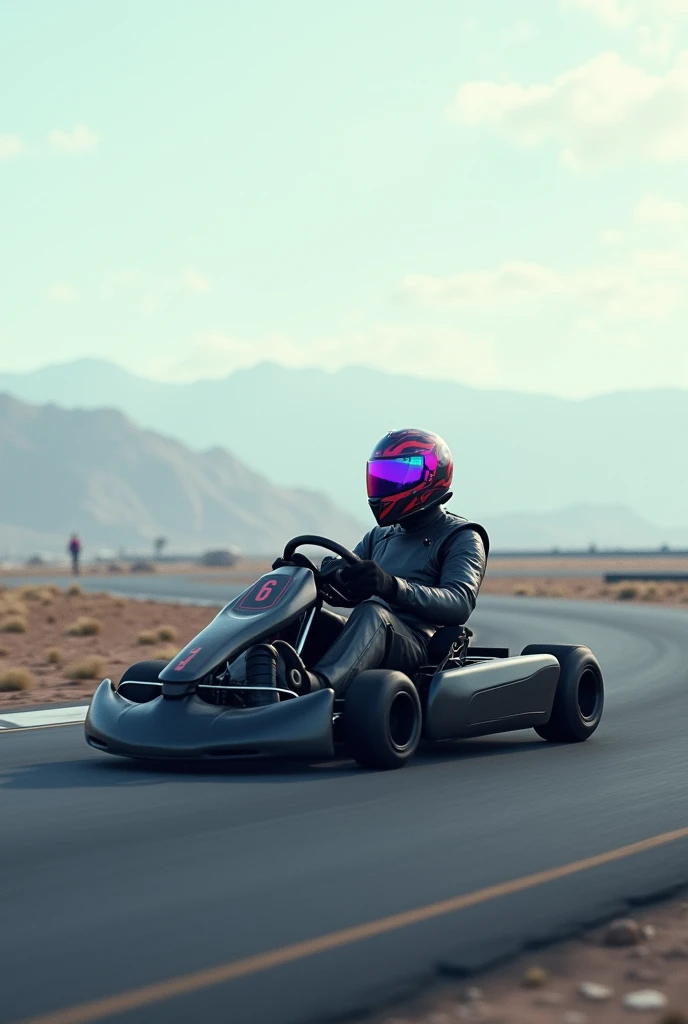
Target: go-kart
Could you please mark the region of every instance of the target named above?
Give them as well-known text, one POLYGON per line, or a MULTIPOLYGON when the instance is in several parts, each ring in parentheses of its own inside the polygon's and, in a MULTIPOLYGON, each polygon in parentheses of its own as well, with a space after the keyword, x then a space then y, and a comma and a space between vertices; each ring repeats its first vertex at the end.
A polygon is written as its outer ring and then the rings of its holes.
POLYGON ((125 672, 117 687, 106 678, 94 693, 85 722, 86 742, 100 751, 137 758, 182 760, 284 757, 324 760, 341 751, 366 768, 389 769, 405 765, 422 740, 437 741, 533 728, 544 740, 569 743, 586 740, 599 725, 604 703, 603 677, 596 659, 586 646, 530 645, 518 656, 510 657, 508 649, 473 646, 467 627, 441 627, 429 641, 427 662, 412 679, 400 672, 383 669, 360 672, 340 700, 331 688, 300 695, 291 685, 255 686, 247 667, 253 646, 283 638, 294 644, 308 665, 308 651, 318 646, 313 625, 324 601, 339 607, 351 604, 327 572, 322 572, 297 548, 308 545, 319 546, 353 564, 358 556, 336 542, 312 535, 295 537, 285 547, 282 566, 265 575, 232 601, 170 661, 139 662, 125 672))

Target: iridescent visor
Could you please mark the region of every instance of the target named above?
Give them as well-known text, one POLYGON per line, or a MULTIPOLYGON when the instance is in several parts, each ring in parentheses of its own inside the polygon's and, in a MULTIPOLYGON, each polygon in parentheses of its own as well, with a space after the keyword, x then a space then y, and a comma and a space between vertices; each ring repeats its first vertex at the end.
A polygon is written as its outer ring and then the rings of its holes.
POLYGON ((369 461, 367 465, 367 489, 369 498, 381 498, 399 493, 418 484, 424 479, 425 469, 425 461, 423 455, 403 458, 391 459, 377 459, 369 461))

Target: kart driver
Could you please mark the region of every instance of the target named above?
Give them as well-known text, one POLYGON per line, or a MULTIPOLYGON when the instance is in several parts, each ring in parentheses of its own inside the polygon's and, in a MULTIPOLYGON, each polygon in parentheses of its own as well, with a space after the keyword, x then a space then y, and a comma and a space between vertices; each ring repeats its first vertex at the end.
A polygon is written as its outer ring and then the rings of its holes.
MULTIPOLYGON (((353 550, 361 560, 350 566, 337 557, 323 560, 320 579, 332 584, 342 595, 358 603, 348 619, 322 608, 315 621, 302 659, 292 646, 279 639, 272 645, 278 656, 278 676, 303 693, 330 686, 340 698, 353 678, 361 671, 383 667, 399 670, 412 677, 425 662, 428 642, 439 627, 464 625, 474 608, 486 566, 490 543, 485 529, 442 508, 451 495, 453 464, 449 448, 437 434, 413 429, 391 431, 375 446, 367 465, 368 503, 378 523, 353 550)), ((273 568, 284 563, 279 558, 273 568)))

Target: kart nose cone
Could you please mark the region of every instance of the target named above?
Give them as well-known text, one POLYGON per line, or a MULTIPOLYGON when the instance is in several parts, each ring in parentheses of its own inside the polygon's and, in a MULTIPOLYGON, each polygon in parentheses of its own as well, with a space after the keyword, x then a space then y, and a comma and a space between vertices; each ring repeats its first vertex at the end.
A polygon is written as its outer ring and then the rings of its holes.
POLYGON ((90 745, 100 750, 125 756, 158 759, 205 759, 243 757, 295 757, 313 759, 333 757, 332 719, 334 698, 333 690, 323 690, 295 699, 268 706, 246 709, 220 707, 206 703, 195 694, 173 702, 159 695, 145 703, 133 703, 115 691, 110 680, 104 680, 94 694, 85 722, 85 736, 90 745))

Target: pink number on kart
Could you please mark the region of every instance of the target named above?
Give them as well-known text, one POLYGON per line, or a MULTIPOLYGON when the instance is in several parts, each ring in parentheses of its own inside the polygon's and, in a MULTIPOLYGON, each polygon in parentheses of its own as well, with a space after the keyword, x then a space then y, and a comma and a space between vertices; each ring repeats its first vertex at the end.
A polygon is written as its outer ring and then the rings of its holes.
POLYGON ((278 581, 275 579, 270 579, 264 583, 255 597, 255 602, 261 602, 266 600, 271 594, 278 581))

